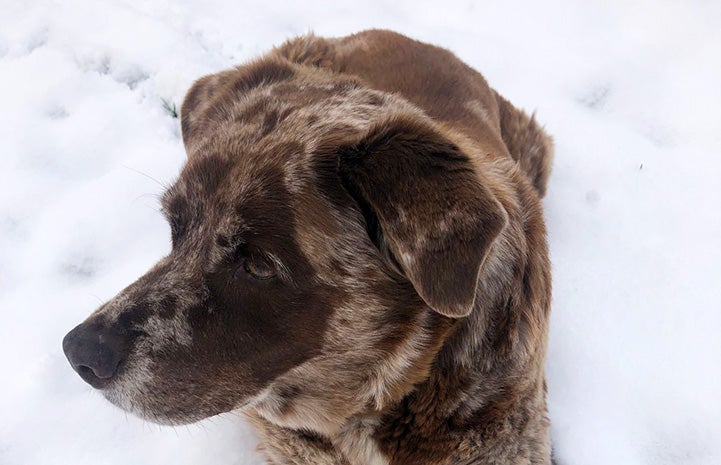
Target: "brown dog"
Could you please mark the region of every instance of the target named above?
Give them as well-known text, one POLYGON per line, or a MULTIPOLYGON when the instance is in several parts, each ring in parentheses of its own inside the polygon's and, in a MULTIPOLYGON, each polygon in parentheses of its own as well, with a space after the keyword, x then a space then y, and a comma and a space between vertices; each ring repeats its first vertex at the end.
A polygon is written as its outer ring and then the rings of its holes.
POLYGON ((483 77, 445 50, 386 31, 368 31, 337 40, 306 36, 290 41, 255 62, 200 79, 190 88, 182 108, 182 131, 189 159, 177 182, 165 194, 162 205, 172 227, 172 253, 68 334, 62 344, 75 371, 116 405, 158 423, 183 424, 239 408, 257 428, 268 460, 274 464, 547 464, 550 460, 544 369, 551 284, 540 198, 545 191, 552 151, 550 140, 534 121, 490 89, 483 77))

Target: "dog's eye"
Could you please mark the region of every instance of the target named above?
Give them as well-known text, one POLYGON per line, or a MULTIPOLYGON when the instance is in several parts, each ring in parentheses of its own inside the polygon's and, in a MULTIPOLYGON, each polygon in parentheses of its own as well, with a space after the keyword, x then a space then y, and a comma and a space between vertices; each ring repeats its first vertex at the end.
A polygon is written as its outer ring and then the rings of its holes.
POLYGON ((243 267, 246 272, 254 278, 258 280, 266 280, 276 277, 276 271, 272 261, 262 258, 254 257, 250 256, 244 260, 243 267))

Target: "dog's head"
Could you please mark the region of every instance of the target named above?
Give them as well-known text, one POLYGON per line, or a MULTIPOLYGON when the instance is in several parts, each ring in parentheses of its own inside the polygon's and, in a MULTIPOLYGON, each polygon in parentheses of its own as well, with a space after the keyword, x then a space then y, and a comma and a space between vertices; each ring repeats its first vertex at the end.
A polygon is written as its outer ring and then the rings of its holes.
POLYGON ((506 220, 504 211, 485 184, 473 161, 443 128, 401 98, 368 89, 354 79, 270 59, 197 80, 182 107, 182 128, 189 161, 161 201, 172 230, 172 252, 149 271, 68 334, 62 345, 76 372, 117 406, 159 423, 184 424, 241 407, 251 408, 276 424, 330 431, 351 414, 396 400, 427 375, 429 365, 454 323, 471 312, 484 262, 506 220))

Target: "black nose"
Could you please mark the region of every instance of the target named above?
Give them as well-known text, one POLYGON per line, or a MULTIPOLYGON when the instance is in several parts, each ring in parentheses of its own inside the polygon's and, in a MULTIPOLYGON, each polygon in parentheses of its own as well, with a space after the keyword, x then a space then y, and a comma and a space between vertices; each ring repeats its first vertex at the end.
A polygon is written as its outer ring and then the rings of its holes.
POLYGON ((95 388, 101 388, 107 385, 116 374, 120 363, 126 358, 129 344, 121 335, 102 325, 95 323, 90 324, 86 322, 79 325, 69 332, 63 339, 63 349, 65 354, 74 370, 79 374, 82 379, 95 388))

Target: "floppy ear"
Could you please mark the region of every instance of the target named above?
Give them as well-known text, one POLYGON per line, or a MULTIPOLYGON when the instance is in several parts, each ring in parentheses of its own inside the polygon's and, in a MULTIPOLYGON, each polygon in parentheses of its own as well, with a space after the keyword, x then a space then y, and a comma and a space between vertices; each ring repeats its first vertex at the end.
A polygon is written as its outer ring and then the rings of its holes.
POLYGON ((377 223, 385 243, 406 276, 424 301, 434 310, 446 316, 457 318, 467 316, 473 308, 479 274, 491 244, 505 225, 508 217, 499 202, 483 184, 467 156, 429 123, 420 122, 410 117, 399 117, 375 127, 359 142, 341 149, 338 168, 344 187, 357 201, 368 221, 377 223))

